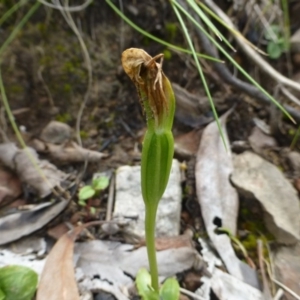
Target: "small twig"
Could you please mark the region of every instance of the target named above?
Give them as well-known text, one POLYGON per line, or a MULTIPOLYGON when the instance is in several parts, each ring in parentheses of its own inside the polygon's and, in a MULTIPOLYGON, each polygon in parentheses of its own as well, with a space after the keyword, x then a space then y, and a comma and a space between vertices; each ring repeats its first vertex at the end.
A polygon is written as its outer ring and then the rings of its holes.
POLYGON ((75 12, 80 11, 86 8, 93 0, 88 0, 84 3, 82 5, 76 6, 65 8, 56 4, 52 4, 47 2, 48 1, 42 0, 38 0, 38 1, 46 6, 57 10, 64 11, 75 12))
POLYGON ((110 221, 112 217, 112 213, 114 200, 115 182, 115 176, 113 173, 111 180, 109 188, 109 191, 108 200, 106 214, 106 221, 110 221))
POLYGON ((292 102, 293 102, 298 105, 300 106, 300 100, 295 96, 286 88, 282 85, 280 87, 281 92, 292 102))
POLYGON ((180 292, 188 296, 193 297, 193 299, 204 300, 208 300, 198 295, 183 288, 180 288, 180 292))
MULTIPOLYGON (((219 63, 211 61, 211 63, 214 69, 218 74, 223 81, 233 87, 243 92, 251 97, 260 101, 266 105, 270 105, 271 103, 270 99, 256 87, 249 83, 239 79, 239 78, 233 76, 226 64, 219 63)), ((218 53, 217 53, 216 49, 205 35, 201 31, 196 28, 196 32, 201 43, 202 48, 204 53, 212 57, 218 57, 218 53)), ((282 105, 288 112, 291 116, 300 121, 300 112, 292 107, 286 105, 282 105)), ((194 16, 197 21, 200 22, 202 21, 196 16, 194 16)), ((180 0, 179 1, 184 7, 184 2, 180 0)))
MULTIPOLYGON (((300 84, 282 75, 269 64, 252 48, 246 43, 244 41, 240 36, 235 34, 234 37, 243 51, 247 54, 258 67, 272 78, 277 81, 298 91, 300 91, 300 84)), ((236 31, 238 31, 228 16, 211 0, 205 0, 205 3, 229 26, 236 31)))
MULTIPOLYGON (((119 18, 121 19, 120 22, 120 36, 119 34, 120 40, 120 51, 122 52, 124 48, 124 20, 123 18, 119 18)), ((124 13, 124 9, 123 2, 122 0, 119 0, 120 11, 123 13, 124 13)))
POLYGON ((299 300, 300 300, 300 296, 295 293, 295 292, 279 281, 273 277, 269 263, 264 259, 264 263, 266 264, 267 268, 268 274, 271 280, 277 285, 287 292, 296 299, 299 300))
POLYGON ((255 0, 252 0, 248 1, 248 3, 245 1, 243 9, 240 11, 244 11, 245 9, 246 3, 247 5, 250 1, 249 8, 249 13, 247 17, 247 21, 242 32, 243 36, 245 36, 250 28, 251 24, 256 20, 257 16, 252 17, 252 16, 254 13, 253 7, 255 4, 255 0))
POLYGON ((92 66, 90 57, 85 43, 68 9, 68 0, 65 0, 65 4, 63 7, 60 3, 59 0, 55 0, 55 3, 57 7, 59 7, 63 8, 61 12, 66 21, 73 31, 77 37, 81 46, 85 63, 87 68, 88 74, 88 84, 84 99, 79 109, 76 121, 76 133, 77 141, 80 146, 82 146, 82 143, 80 135, 80 125, 83 112, 90 95, 92 87, 92 66))
MULTIPOLYGON (((2 126, 0 126, 0 132, 2 136, 2 140, 5 142, 9 142, 9 141, 8 137, 6 133, 7 129, 7 123, 5 117, 5 108, 3 107, 1 107, 0 112, 0 119, 2 126)), ((1 96, 0 98, 1 100, 1 96)))
POLYGON ((284 292, 283 289, 279 288, 281 289, 278 289, 278 290, 275 296, 274 295, 274 300, 279 300, 284 296, 284 292))
POLYGON ((279 281, 272 277, 271 276, 271 280, 276 284, 281 287, 281 288, 287 292, 296 299, 299 300, 300 300, 300 296, 297 294, 292 290, 285 285, 279 281))
POLYGON ((271 299, 272 299, 272 297, 268 283, 268 282, 265 271, 263 252, 263 244, 262 240, 258 239, 257 242, 257 250, 259 262, 260 270, 262 276, 263 288, 263 293, 266 300, 271 299))
POLYGON ((38 78, 41 82, 46 92, 49 99, 50 106, 53 108, 55 105, 54 106, 54 101, 51 94, 49 89, 43 78, 42 73, 42 72, 44 68, 44 66, 40 66, 37 73, 38 77, 38 78))
POLYGON ((272 40, 276 42, 278 40, 276 35, 270 26, 268 22, 262 12, 258 4, 255 4, 253 8, 254 8, 254 10, 257 14, 263 26, 268 33, 272 40))

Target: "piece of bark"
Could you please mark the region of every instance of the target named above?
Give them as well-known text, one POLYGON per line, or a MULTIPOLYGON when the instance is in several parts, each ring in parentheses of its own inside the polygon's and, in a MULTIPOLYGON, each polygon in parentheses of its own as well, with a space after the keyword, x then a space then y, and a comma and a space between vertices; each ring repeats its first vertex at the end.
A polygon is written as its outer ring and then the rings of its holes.
POLYGON ((41 198, 45 197, 51 193, 54 187, 59 186, 62 181, 66 179, 67 175, 63 172, 57 169, 56 166, 45 160, 39 160, 38 155, 34 149, 28 147, 24 149, 18 149, 15 144, 12 143, 0 144, 0 161, 6 166, 12 170, 16 172, 22 182, 28 185, 34 189, 41 198))

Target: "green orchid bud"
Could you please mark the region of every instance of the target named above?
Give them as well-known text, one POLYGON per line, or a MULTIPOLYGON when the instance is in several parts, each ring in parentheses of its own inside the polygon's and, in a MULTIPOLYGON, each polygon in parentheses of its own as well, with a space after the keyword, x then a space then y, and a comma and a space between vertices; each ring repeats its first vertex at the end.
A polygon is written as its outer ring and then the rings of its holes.
POLYGON ((171 84, 163 72, 162 68, 163 54, 159 54, 153 58, 142 49, 131 48, 123 52, 122 57, 122 61, 124 69, 136 86, 146 117, 148 127, 145 136, 143 145, 141 170, 142 174, 142 192, 145 203, 148 204, 157 205, 166 187, 169 177, 174 150, 174 145, 173 136, 171 131, 173 123, 175 108, 175 99, 171 84), (160 62, 156 61, 160 58, 160 62))

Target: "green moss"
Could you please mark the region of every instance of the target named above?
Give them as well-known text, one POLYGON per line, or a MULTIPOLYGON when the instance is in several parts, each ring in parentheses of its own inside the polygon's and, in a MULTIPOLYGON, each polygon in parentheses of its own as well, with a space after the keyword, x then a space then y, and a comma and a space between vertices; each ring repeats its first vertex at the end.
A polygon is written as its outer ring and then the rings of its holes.
POLYGON ((241 242, 245 248, 248 252, 252 250, 256 250, 257 244, 257 239, 258 237, 253 234, 248 234, 246 238, 243 240, 241 242))
POLYGON ((9 85, 8 89, 8 93, 18 94, 22 94, 24 91, 24 90, 23 86, 20 85, 16 83, 14 84, 9 85))
POLYGON ((111 113, 107 119, 105 121, 106 128, 112 128, 114 126, 115 122, 115 114, 113 113, 111 113))
POLYGON ((170 60, 172 58, 172 54, 171 51, 170 51, 167 49, 166 48, 163 52, 165 61, 166 60, 170 60))
POLYGON ((64 45, 60 44, 59 44, 55 46, 55 50, 62 53, 67 53, 68 51, 68 50, 64 45))
POLYGON ((45 55, 41 57, 39 61, 39 64, 43 66, 51 66, 51 64, 53 61, 53 57, 49 55, 45 55))
MULTIPOLYGON (((239 221, 238 228, 244 230, 249 233, 245 237, 239 238, 240 241, 243 245, 252 259, 256 260, 257 254, 257 240, 260 239, 265 243, 274 240, 273 234, 270 234, 265 225, 263 219, 263 212, 259 210, 259 205, 258 207, 257 203, 255 208, 252 207, 253 203, 249 202, 246 206, 242 201, 239 214, 239 221)), ((266 257, 268 256, 266 252, 266 257)))
POLYGON ((84 139, 88 138, 88 133, 85 131, 81 130, 80 132, 80 136, 83 140, 84 139))
POLYGON ((37 26, 38 31, 39 29, 40 34, 44 36, 45 35, 47 31, 47 27, 46 27, 45 23, 38 23, 37 26))
POLYGON ((296 132, 295 130, 291 128, 291 129, 288 130, 288 134, 291 136, 293 136, 297 133, 296 132))
POLYGON ((66 83, 67 84, 64 84, 63 88, 64 92, 68 92, 67 93, 71 92, 72 88, 72 86, 71 85, 66 83))
POLYGON ((70 114, 69 113, 65 113, 63 114, 57 115, 55 119, 60 122, 65 123, 66 123, 72 120, 72 118, 70 114))
POLYGON ((168 37, 169 40, 172 41, 173 41, 176 36, 177 32, 177 24, 175 23, 169 22, 167 23, 166 23, 165 27, 168 37))
POLYGON ((143 35, 142 41, 142 45, 145 46, 149 46, 149 45, 151 41, 148 37, 144 36, 143 35))
POLYGON ((76 65, 75 67, 74 64, 70 61, 66 61, 68 62, 65 62, 62 68, 62 69, 64 72, 68 72, 73 73, 75 70, 76 65))
POLYGON ((89 115, 89 118, 88 116, 89 121, 93 122, 95 120, 95 116, 93 115, 89 115))
POLYGON ((250 212, 249 211, 247 208, 242 208, 241 210, 241 214, 245 217, 249 215, 250 212))

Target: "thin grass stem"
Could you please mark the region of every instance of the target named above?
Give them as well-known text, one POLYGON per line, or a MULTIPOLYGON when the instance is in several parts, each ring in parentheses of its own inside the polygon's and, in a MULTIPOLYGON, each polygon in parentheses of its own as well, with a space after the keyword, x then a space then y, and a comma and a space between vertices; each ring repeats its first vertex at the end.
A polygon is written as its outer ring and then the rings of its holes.
POLYGON ((217 126, 221 136, 222 141, 226 150, 227 150, 227 145, 225 139, 219 119, 216 109, 211 96, 210 91, 208 86, 202 69, 197 56, 192 42, 186 26, 177 8, 177 6, 181 6, 177 3, 178 2, 172 1, 173 5, 173 8, 176 15, 182 27, 184 33, 188 42, 190 48, 193 54, 194 59, 203 84, 204 88, 209 100, 217 126))
POLYGON ((256 87, 274 103, 293 123, 297 123, 294 120, 284 107, 277 101, 262 87, 237 63, 234 60, 220 44, 216 41, 214 39, 193 17, 179 4, 175 1, 173 0, 172 3, 176 4, 176 7, 182 11, 193 24, 198 27, 215 46, 221 51, 224 55, 241 73, 256 87))
POLYGON ((14 5, 4 13, 2 17, 0 19, 0 25, 1 25, 15 12, 22 6, 28 2, 28 0, 20 0, 19 2, 14 5))
MULTIPOLYGON (((107 4, 128 24, 137 31, 141 33, 143 35, 153 40, 174 50, 189 54, 192 54, 192 52, 188 50, 175 45, 171 44, 152 35, 138 26, 134 23, 121 12, 110 0, 106 0, 107 4)), ((204 54, 196 53, 198 57, 217 62, 223 63, 223 61, 217 58, 212 57, 204 54)))
POLYGON ((26 24, 29 19, 41 5, 39 2, 36 2, 30 9, 27 13, 22 19, 14 28, 10 35, 5 41, 2 45, 0 49, 0 62, 1 64, 2 55, 9 45, 15 38, 20 31, 22 27, 26 24))

